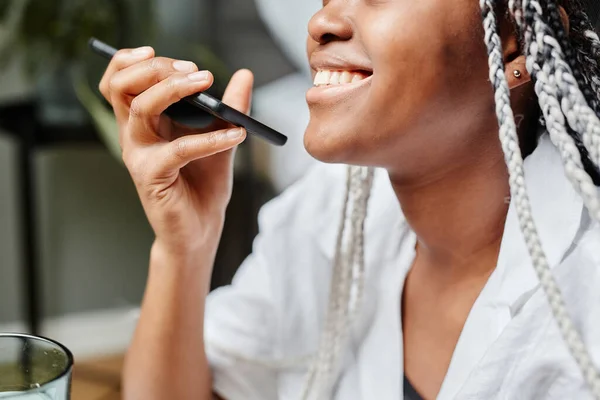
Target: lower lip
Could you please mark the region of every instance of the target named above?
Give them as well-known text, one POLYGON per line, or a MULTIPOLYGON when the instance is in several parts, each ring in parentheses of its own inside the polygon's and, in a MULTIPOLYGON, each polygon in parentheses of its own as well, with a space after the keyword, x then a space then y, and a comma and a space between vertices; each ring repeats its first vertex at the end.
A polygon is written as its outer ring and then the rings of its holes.
POLYGON ((316 86, 308 90, 306 94, 306 99, 309 104, 314 103, 333 102, 355 95, 356 93, 370 85, 373 75, 372 75, 358 82, 344 84, 332 85, 316 86))

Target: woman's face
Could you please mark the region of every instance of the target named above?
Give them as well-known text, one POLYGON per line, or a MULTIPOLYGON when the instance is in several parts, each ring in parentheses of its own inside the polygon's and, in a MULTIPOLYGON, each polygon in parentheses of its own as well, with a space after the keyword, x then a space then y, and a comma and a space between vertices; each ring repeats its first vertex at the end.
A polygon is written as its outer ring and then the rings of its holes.
POLYGON ((483 41, 483 31, 478 0, 325 0, 323 7, 309 22, 308 56, 317 85, 308 91, 307 98, 311 119, 305 135, 305 147, 315 158, 328 162, 337 162, 405 169, 431 167, 431 159, 443 162, 455 150, 473 148, 464 144, 480 145, 477 130, 495 128, 493 93, 488 78, 487 55, 483 41))

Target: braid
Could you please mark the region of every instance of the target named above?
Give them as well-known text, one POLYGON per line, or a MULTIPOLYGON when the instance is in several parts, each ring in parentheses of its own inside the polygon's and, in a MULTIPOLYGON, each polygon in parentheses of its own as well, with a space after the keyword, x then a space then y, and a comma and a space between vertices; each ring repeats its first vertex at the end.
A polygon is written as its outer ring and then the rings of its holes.
POLYGON ((308 399, 313 389, 317 375, 330 357, 327 351, 332 339, 334 333, 335 325, 339 319, 338 313, 342 306, 337 302, 338 296, 340 278, 342 274, 342 263, 341 265, 343 243, 346 227, 347 213, 352 183, 350 171, 348 169, 346 180, 346 187, 336 244, 336 250, 333 262, 333 270, 330 287, 329 301, 324 330, 322 334, 317 356, 308 371, 305 387, 301 398, 304 400, 308 399))
POLYGON ((565 4, 567 13, 571 16, 570 21, 572 27, 568 35, 566 32, 559 12, 558 5, 553 1, 544 2, 549 18, 550 28, 555 34, 569 66, 573 72, 573 75, 582 88, 582 91, 588 104, 592 107, 598 116, 600 116, 600 111, 598 108, 598 89, 593 87, 594 83, 593 77, 600 76, 600 71, 597 58, 590 51, 591 40, 586 40, 585 32, 589 30, 585 27, 589 21, 586 15, 582 10, 581 4, 576 0, 572 0, 570 4, 565 4))
POLYGON ((571 29, 570 36, 576 50, 578 59, 583 69, 585 76, 589 81, 593 91, 597 97, 600 93, 600 40, 589 18, 585 12, 580 0, 565 0, 565 8, 570 17, 571 25, 571 29))
MULTIPOLYGON (((591 78, 594 72, 589 63, 581 63, 581 58, 585 53, 584 47, 590 42, 578 40, 577 36, 573 33, 573 46, 568 38, 556 3, 550 1, 546 3, 546 11, 548 12, 551 29, 555 34, 561 48, 563 49, 566 61, 573 73, 574 78, 582 89, 585 100, 591 107, 598 117, 600 116, 598 97, 598 90, 594 86, 594 82, 591 78), (581 65, 584 65, 585 75, 582 71, 581 65), (576 53, 574 48, 579 49, 576 53)), ((579 152, 586 173, 591 177, 594 184, 600 187, 600 172, 591 160, 588 150, 582 142, 581 136, 569 126, 567 126, 568 134, 572 137, 579 152)), ((583 21, 574 21, 574 26, 579 26, 584 22, 583 21)), ((600 75, 598 71, 595 76, 600 75)), ((580 18, 585 17, 584 13, 580 18)))
POLYGON ((595 160, 600 154, 596 149, 600 146, 600 122, 587 106, 567 65, 562 59, 562 54, 556 50, 557 42, 552 39, 551 33, 540 15, 541 7, 537 0, 523 1, 525 22, 528 27, 525 33, 526 47, 528 51, 527 66, 536 82, 535 88, 551 139, 560 151, 568 177, 582 197, 591 214, 595 219, 600 220, 600 194, 597 190, 591 178, 584 170, 580 154, 576 146, 574 137, 569 134, 565 118, 569 121, 571 126, 581 129, 586 129, 592 125, 591 132, 586 132, 583 136, 583 142, 588 149, 592 149, 591 155, 595 160), (553 85, 553 71, 557 86, 553 85), (591 115, 585 116, 586 108, 591 115), (594 127, 595 122, 598 126, 594 127))
POLYGON ((565 61, 565 56, 558 42, 554 37, 554 33, 547 24, 540 3, 536 0, 529 2, 524 2, 524 11, 529 28, 526 34, 527 49, 530 53, 528 67, 536 72, 540 70, 540 64, 547 68, 549 74, 554 74, 558 99, 561 103, 562 109, 572 128, 582 133, 583 142, 588 150, 593 161, 596 165, 600 164, 600 121, 595 112, 591 109, 582 92, 580 85, 586 86, 586 82, 578 82, 574 76, 572 71, 565 61), (532 43, 532 29, 535 39, 536 43, 532 43))
POLYGON ((374 173, 373 168, 355 167, 349 166, 347 172, 346 192, 341 220, 338 233, 327 316, 317 355, 309 369, 303 393, 301 398, 305 400, 315 393, 317 399, 329 398, 335 384, 339 369, 342 351, 347 343, 348 331, 357 316, 362 303, 364 284, 364 225, 366 217, 368 200, 370 196, 374 173), (348 218, 350 223, 350 230, 347 230, 348 218), (348 209, 351 204, 350 214, 348 217, 348 209))
MULTIPOLYGON (((536 81, 535 88, 551 138, 560 151, 567 175, 575 187, 582 195, 589 210, 597 219, 600 208, 597 193, 583 167, 574 139, 567 129, 565 116, 574 129, 582 128, 584 142, 594 150, 596 114, 592 112, 595 121, 584 112, 590 108, 583 98, 578 82, 570 71, 558 44, 544 22, 542 8, 536 0, 511 0, 509 5, 525 37, 527 53, 527 67, 536 81), (559 103, 559 95, 563 96, 559 103)), ((519 148, 517 131, 510 103, 510 92, 505 75, 501 41, 498 32, 498 24, 495 13, 495 0, 480 0, 485 31, 485 40, 489 55, 490 79, 494 87, 500 138, 508 167, 510 188, 518 218, 533 265, 548 299, 551 310, 566 343, 595 397, 600 399, 600 378, 583 343, 568 314, 559 288, 553 276, 542 248, 537 230, 531 214, 531 208, 524 184, 523 159, 519 148)))

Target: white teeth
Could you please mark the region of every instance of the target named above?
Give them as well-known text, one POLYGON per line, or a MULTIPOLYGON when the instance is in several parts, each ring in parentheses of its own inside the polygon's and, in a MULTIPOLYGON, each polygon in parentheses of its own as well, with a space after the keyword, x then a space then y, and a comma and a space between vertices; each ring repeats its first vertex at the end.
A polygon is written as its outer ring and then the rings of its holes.
POLYGON ((352 77, 351 73, 347 71, 343 71, 340 76, 339 81, 340 84, 343 84, 350 83, 352 79, 352 77))
POLYGON ((336 85, 340 85, 358 82, 368 77, 362 73, 358 73, 347 71, 340 71, 320 70, 315 74, 314 83, 315 86, 336 85))
POLYGON ((330 72, 328 71, 318 71, 316 75, 315 74, 314 85, 316 86, 325 85, 329 84, 330 78, 330 72))
POLYGON ((331 77, 329 83, 333 85, 335 85, 339 84, 340 72, 336 71, 335 71, 331 73, 331 77))

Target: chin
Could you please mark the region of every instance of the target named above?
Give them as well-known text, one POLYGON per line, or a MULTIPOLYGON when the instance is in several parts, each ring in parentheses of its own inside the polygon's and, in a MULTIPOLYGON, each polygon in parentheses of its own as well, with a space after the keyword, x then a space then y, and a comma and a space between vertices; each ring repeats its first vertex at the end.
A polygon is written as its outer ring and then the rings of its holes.
POLYGON ((348 132, 343 132, 337 128, 335 130, 331 129, 336 124, 325 124, 316 122, 312 116, 304 135, 304 147, 310 155, 321 162, 330 163, 351 163, 353 151, 352 141, 348 132))
MULTIPOLYGON (((371 90, 372 75, 367 78, 360 79, 352 83, 315 86, 307 91, 306 99, 310 113, 310 119, 304 135, 304 145, 308 153, 317 160, 328 163, 339 163, 356 165, 365 161, 359 158, 372 155, 367 149, 372 138, 370 133, 364 134, 371 131, 367 126, 366 120, 371 120, 369 102, 371 90)), ((316 80, 321 79, 317 75, 316 80)))
POLYGON ((325 123, 312 117, 306 129, 304 136, 304 147, 311 156, 322 162, 334 164, 344 164, 368 166, 382 166, 383 155, 380 144, 375 140, 371 130, 360 128, 356 121, 346 124, 341 121, 332 122, 325 123))

